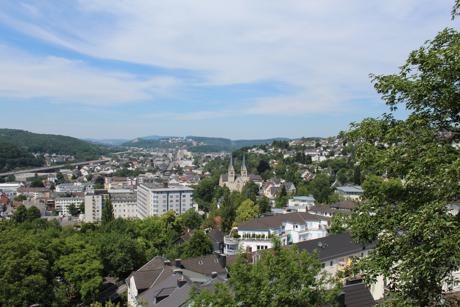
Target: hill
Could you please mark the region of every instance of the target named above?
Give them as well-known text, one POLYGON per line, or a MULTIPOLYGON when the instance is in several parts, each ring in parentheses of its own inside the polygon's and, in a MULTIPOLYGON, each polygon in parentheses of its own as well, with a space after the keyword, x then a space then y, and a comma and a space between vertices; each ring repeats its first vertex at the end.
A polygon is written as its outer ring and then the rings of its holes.
POLYGON ((39 134, 21 130, 11 129, 0 129, 0 168, 5 171, 17 168, 33 166, 41 166, 44 162, 43 158, 35 157, 32 153, 51 154, 73 155, 75 159, 81 161, 95 159, 107 152, 107 148, 103 146, 91 143, 75 138, 61 135, 39 134))
POLYGON ((173 148, 185 148, 194 152, 216 152, 225 151, 229 152, 244 147, 265 144, 270 144, 275 140, 289 140, 286 138, 279 138, 247 140, 233 140, 225 138, 192 136, 186 136, 185 138, 175 137, 164 137, 157 139, 138 138, 125 143, 122 145, 131 147, 146 148, 164 149, 173 148))

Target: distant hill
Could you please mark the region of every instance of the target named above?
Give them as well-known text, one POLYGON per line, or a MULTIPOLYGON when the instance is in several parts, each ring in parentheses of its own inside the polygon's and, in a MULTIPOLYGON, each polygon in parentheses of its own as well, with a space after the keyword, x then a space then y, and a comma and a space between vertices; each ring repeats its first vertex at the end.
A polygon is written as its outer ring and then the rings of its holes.
POLYGON ((233 140, 225 138, 192 136, 186 136, 185 138, 169 137, 163 137, 155 139, 138 138, 130 141, 123 144, 123 146, 128 146, 142 148, 155 148, 159 149, 178 148, 185 148, 194 152, 216 152, 225 151, 229 152, 243 147, 266 144, 270 144, 275 140, 289 140, 286 138, 277 138, 254 140, 233 140))
POLYGON ((92 143, 110 146, 118 146, 125 143, 129 141, 129 139, 97 139, 87 138, 82 140, 87 141, 92 143))
POLYGON ((43 160, 39 158, 35 158, 32 153, 73 155, 78 160, 87 160, 96 159, 108 151, 106 147, 71 137, 59 135, 43 134, 34 133, 22 130, 10 129, 0 129, 0 167, 4 170, 8 170, 21 167, 35 166, 39 166, 43 165, 43 160), (15 155, 18 159, 14 159, 15 155))

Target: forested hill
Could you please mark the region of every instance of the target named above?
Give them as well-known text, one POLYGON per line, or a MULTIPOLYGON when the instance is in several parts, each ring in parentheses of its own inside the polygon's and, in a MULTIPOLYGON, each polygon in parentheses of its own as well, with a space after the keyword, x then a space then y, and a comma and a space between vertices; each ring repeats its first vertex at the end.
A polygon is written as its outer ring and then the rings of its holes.
POLYGON ((165 137, 163 138, 153 139, 139 138, 128 142, 122 145, 127 146, 143 148, 173 148, 180 147, 189 149, 190 151, 199 152, 209 152, 232 151, 243 147, 266 144, 270 144, 275 140, 289 140, 285 138, 257 139, 259 140, 233 140, 224 138, 192 136, 188 136, 184 138, 165 137))
POLYGON ((86 160, 95 159, 108 151, 104 146, 94 144, 72 137, 57 135, 32 133, 27 131, 11 129, 0 129, 0 169, 4 171, 22 167, 35 166, 43 165, 43 160, 39 158, 35 158, 31 153, 40 153, 72 155, 78 160, 86 160))

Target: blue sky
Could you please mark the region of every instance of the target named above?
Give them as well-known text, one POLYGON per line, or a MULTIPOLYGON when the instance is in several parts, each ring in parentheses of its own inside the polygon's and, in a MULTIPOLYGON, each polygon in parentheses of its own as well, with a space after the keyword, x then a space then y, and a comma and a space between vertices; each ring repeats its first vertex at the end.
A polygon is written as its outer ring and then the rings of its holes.
POLYGON ((410 52, 446 26, 455 26, 450 20, 451 0, 299 0, 295 1, 247 0, 220 1, 216 0, 167 0, 15 1, 0 1, 0 103, 3 127, 92 138, 130 138, 149 135, 189 135, 218 136, 238 139, 278 137, 329 136, 347 128, 350 122, 381 114, 387 109, 375 93, 368 77, 369 73, 393 73, 410 52))

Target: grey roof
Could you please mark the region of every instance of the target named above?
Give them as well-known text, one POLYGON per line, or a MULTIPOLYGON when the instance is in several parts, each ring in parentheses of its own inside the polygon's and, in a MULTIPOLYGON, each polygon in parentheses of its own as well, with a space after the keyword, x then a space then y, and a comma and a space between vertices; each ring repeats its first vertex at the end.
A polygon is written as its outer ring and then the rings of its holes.
POLYGON ((238 227, 239 230, 265 230, 277 228, 281 227, 283 223, 287 222, 298 223, 304 223, 308 221, 312 221, 329 220, 327 217, 323 217, 304 212, 292 212, 294 213, 281 214, 277 214, 270 216, 263 217, 254 219, 240 223, 238 227))
POLYGON ((164 257, 157 256, 148 262, 138 270, 132 273, 128 278, 128 281, 132 275, 133 276, 137 288, 140 292, 143 290, 150 288, 156 283, 162 280, 168 276, 172 271, 171 267, 164 264, 166 260, 164 257))
POLYGON ((366 285, 362 283, 356 284, 344 285, 343 291, 345 294, 345 307, 370 307, 376 305, 375 301, 366 285))
POLYGON ((315 200, 315 198, 311 195, 307 195, 309 196, 296 196, 292 197, 293 200, 306 201, 314 202, 315 200))
POLYGON ((339 186, 341 187, 336 187, 336 190, 346 193, 362 193, 363 191, 363 189, 359 186, 339 186))
POLYGON ((185 259, 181 261, 182 267, 188 270, 202 274, 206 275, 211 276, 213 272, 219 273, 226 273, 226 268, 222 266, 217 255, 212 254, 209 255, 191 258, 185 259))
POLYGON ((358 253, 364 250, 370 249, 374 247, 376 243, 363 244, 357 243, 353 241, 349 233, 341 233, 332 235, 322 238, 312 240, 296 243, 296 244, 300 250, 304 250, 310 253, 314 252, 315 250, 318 252, 320 261, 326 261, 358 253))

